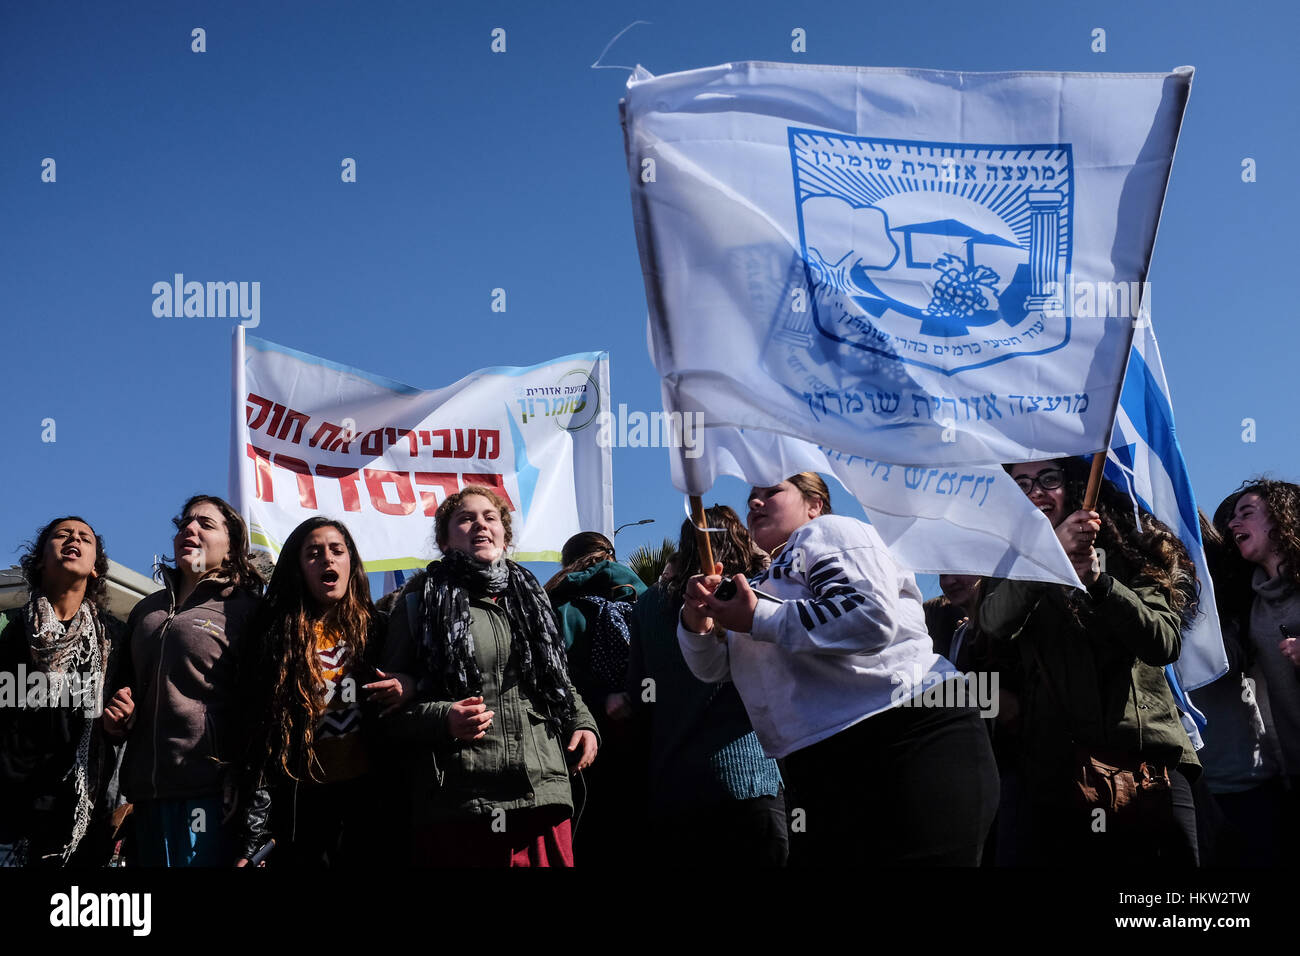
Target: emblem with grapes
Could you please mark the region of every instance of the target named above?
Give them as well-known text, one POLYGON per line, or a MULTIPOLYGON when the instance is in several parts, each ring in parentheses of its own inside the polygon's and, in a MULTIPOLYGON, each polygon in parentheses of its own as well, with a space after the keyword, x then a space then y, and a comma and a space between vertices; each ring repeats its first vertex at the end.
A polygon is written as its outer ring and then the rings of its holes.
POLYGON ((941 272, 941 276, 934 286, 931 300, 923 312, 927 315, 942 317, 968 317, 981 310, 989 308, 991 304, 988 294, 995 290, 999 277, 995 271, 985 265, 978 265, 968 271, 967 264, 959 257, 950 253, 946 253, 935 262, 935 268, 941 272))

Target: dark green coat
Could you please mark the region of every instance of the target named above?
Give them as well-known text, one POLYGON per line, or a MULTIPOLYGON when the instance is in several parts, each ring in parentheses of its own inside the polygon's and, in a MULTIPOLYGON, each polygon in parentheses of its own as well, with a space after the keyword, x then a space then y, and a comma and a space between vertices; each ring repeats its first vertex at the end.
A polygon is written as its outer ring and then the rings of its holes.
MULTIPOLYGON (((483 701, 495 715, 485 738, 471 742, 456 741, 448 732, 447 715, 454 700, 422 699, 380 722, 395 736, 412 742, 418 750, 413 789, 414 814, 417 822, 487 814, 498 808, 508 811, 534 807, 561 806, 572 812, 572 799, 565 750, 573 733, 581 729, 597 732, 596 725, 581 698, 574 692, 577 714, 558 739, 522 689, 512 659, 511 635, 506 614, 488 598, 471 598, 471 631, 483 684, 483 701)), ((410 622, 418 617, 424 575, 417 575, 408 585, 389 618, 389 630, 380 667, 384 672, 417 675, 416 639, 410 622)))
POLYGON ((1077 619, 1067 604, 1069 590, 1058 585, 996 579, 987 582, 979 613, 980 627, 994 643, 1011 642, 1018 648, 1024 669, 1023 730, 1027 771, 1040 796, 1069 784, 1076 764, 1075 743, 1094 750, 1143 755, 1197 774, 1200 765, 1181 722, 1163 667, 1177 660, 1181 649, 1181 621, 1154 583, 1138 579, 1131 588, 1105 572, 1089 590, 1077 619))

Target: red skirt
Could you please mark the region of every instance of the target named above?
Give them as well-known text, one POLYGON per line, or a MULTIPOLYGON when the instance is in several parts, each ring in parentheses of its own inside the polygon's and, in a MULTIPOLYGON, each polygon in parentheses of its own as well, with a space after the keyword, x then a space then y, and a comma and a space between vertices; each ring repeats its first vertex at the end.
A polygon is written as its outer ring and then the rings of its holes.
POLYGON ((461 820, 440 822, 416 829, 413 863, 418 866, 445 868, 510 867, 574 867, 571 827, 567 809, 561 807, 542 807, 473 817, 461 820))

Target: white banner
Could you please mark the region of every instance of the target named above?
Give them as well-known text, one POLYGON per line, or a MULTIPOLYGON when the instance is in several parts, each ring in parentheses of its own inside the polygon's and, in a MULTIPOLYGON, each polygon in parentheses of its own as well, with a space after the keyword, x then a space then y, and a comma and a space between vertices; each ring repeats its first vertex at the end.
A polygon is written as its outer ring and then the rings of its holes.
POLYGON ((515 561, 557 561, 565 539, 584 529, 613 535, 611 449, 599 447, 597 417, 609 400, 607 352, 574 354, 526 368, 499 367, 480 370, 443 389, 420 389, 250 336, 236 329, 231 492, 235 506, 248 521, 253 542, 277 555, 287 535, 302 521, 317 513, 342 520, 352 533, 369 572, 422 567, 436 554, 432 516, 446 496, 471 483, 495 487, 511 504, 515 561))
MULTIPOLYGON (((954 72, 740 63, 656 77, 640 69, 629 80, 623 113, 635 223, 651 317, 652 353, 671 413, 702 414, 705 431, 730 425, 804 438, 843 454, 940 468, 1084 454, 1106 447, 1192 73, 1118 75, 954 72)), ((692 494, 708 488, 701 459, 679 461, 678 488, 692 494)))

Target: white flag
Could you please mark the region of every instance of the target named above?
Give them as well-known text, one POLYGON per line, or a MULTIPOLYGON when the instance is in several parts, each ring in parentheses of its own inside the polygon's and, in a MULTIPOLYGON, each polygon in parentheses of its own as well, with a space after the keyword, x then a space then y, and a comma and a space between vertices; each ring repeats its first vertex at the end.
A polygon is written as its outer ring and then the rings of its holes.
POLYGON ((710 431, 700 466, 710 483, 719 474, 731 475, 767 487, 803 470, 833 474, 861 505, 895 558, 904 566, 917 573, 955 573, 989 575, 1082 587, 1048 519, 1001 467, 970 466, 950 469, 925 466, 901 466, 844 454, 773 433, 720 428, 710 431))
POLYGON ((499 367, 480 370, 443 389, 423 390, 244 334, 241 327, 235 337, 231 493, 235 506, 248 521, 253 542, 277 555, 290 530, 315 513, 342 520, 353 534, 369 573, 423 566, 434 556, 433 517, 440 502, 469 483, 491 486, 510 503, 514 541, 512 558, 522 561, 557 561, 566 538, 585 529, 613 533, 611 452, 598 444, 596 418, 609 401, 608 353, 594 352, 567 356, 526 368, 499 367))
MULTIPOLYGON (((807 439, 846 455, 941 468, 1084 454, 1106 447, 1192 72, 1131 75, 1023 73, 986 74, 742 63, 655 77, 640 69, 629 81, 623 112, 635 222, 651 317, 652 352, 670 412, 703 416, 704 432, 725 425, 807 439)), ((679 462, 678 489, 699 494, 707 488, 705 457, 679 462)), ((945 485, 954 497, 970 493, 970 486, 945 485)))

